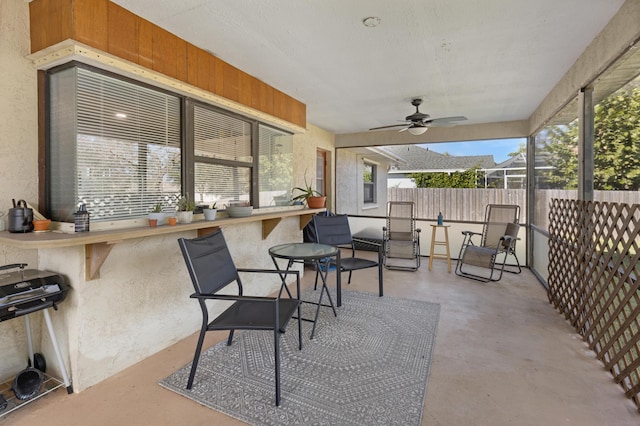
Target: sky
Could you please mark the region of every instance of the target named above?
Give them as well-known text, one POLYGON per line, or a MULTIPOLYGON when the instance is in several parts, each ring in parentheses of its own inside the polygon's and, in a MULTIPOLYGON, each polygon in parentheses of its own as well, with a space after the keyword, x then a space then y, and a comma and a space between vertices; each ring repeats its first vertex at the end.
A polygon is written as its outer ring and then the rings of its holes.
POLYGON ((478 141, 452 142, 439 143, 420 144, 421 147, 443 154, 446 153, 453 156, 493 155, 495 163, 500 163, 508 159, 508 154, 518 151, 520 143, 525 143, 527 138, 516 138, 514 139, 482 140, 478 141))

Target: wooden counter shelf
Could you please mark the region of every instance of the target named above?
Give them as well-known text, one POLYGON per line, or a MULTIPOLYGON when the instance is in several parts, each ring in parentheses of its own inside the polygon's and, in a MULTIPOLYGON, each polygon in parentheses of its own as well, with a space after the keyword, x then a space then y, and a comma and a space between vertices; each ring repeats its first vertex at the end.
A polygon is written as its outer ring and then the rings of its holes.
POLYGON ((108 256, 114 244, 125 240, 195 230, 199 236, 203 236, 224 226, 261 221, 262 225, 262 239, 266 239, 283 218, 299 216, 299 226, 301 231, 316 213, 325 212, 325 208, 315 209, 302 208, 300 209, 278 210, 260 214, 258 209, 251 216, 237 218, 221 217, 213 221, 195 220, 189 224, 164 225, 156 227, 142 226, 109 230, 105 230, 76 233, 49 232, 37 233, 10 233, 6 231, 0 232, 0 243, 23 249, 46 249, 85 245, 86 281, 99 278, 100 268, 108 256))

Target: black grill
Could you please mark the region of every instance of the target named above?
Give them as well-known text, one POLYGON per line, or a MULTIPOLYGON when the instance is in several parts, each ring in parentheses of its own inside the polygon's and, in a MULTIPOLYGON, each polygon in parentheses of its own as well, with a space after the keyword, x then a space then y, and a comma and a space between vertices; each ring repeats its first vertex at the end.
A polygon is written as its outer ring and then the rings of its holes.
POLYGON ((8 320, 40 310, 52 307, 57 308, 57 304, 65 300, 69 287, 64 279, 60 274, 32 269, 23 269, 26 264, 14 264, 0 267, 0 271, 21 268, 17 271, 4 273, 0 272, 0 321, 8 320))

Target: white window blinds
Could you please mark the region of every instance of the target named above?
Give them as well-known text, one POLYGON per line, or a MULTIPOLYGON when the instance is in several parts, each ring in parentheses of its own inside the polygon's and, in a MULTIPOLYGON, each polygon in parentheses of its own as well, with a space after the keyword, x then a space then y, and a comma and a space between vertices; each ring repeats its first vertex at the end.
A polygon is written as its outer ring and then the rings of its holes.
POLYGON ((78 204, 85 203, 93 221, 112 220, 145 216, 155 203, 162 202, 168 210, 181 190, 180 116, 181 103, 179 97, 81 68, 70 68, 50 76, 50 138, 48 162, 50 197, 50 212, 54 220, 71 221, 78 204))
POLYGON ((251 202, 251 173, 253 166, 253 161, 251 135, 251 123, 206 106, 194 105, 193 113, 194 157, 194 199, 199 204, 209 204, 217 203, 217 207, 222 209, 231 201, 244 201, 251 202))

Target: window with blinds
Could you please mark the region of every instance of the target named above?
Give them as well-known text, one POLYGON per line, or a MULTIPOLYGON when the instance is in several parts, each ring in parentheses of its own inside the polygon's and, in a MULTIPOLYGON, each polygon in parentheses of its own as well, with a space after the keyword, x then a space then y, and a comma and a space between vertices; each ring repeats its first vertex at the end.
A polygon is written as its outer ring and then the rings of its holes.
POLYGON ((79 204, 85 203, 93 221, 115 220, 145 216, 155 204, 162 202, 168 210, 181 192, 181 101, 179 97, 83 68, 72 67, 51 74, 49 80, 49 138, 47 163, 48 185, 48 211, 55 221, 73 221, 73 215, 79 204))
POLYGON ((292 135, 264 125, 259 125, 259 194, 261 206, 280 205, 288 205, 290 201, 290 193, 292 186, 293 146, 293 139, 292 135))
POLYGON ((242 201, 251 202, 251 179, 253 166, 251 122, 225 113, 213 107, 205 105, 195 104, 193 108, 194 192, 194 199, 199 204, 210 204, 217 203, 217 208, 222 208, 231 201, 242 201))

